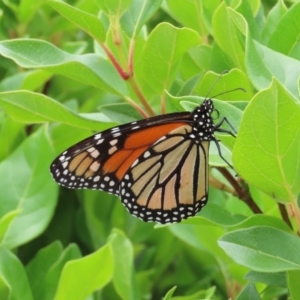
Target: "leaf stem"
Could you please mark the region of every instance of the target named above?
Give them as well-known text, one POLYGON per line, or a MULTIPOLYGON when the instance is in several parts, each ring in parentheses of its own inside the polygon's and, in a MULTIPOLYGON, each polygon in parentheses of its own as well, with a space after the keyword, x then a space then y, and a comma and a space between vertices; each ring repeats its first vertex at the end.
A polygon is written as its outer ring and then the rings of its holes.
POLYGON ((133 73, 133 62, 134 46, 134 40, 132 39, 131 38, 129 47, 128 60, 128 70, 130 77, 133 73))
POLYGON ((130 74, 129 74, 125 71, 123 69, 113 54, 107 46, 103 43, 101 43, 101 45, 103 48, 105 52, 111 61, 112 63, 115 67, 119 74, 124 80, 128 80, 130 78, 130 74))
POLYGON ((278 207, 282 218, 285 223, 292 229, 293 229, 292 224, 290 220, 287 212, 286 207, 284 204, 280 203, 278 203, 278 207))
POLYGON ((140 89, 133 76, 133 51, 134 47, 133 43, 131 44, 129 54, 129 63, 128 61, 129 72, 124 71, 120 64, 119 63, 116 58, 107 46, 103 43, 98 42, 100 43, 100 44, 111 61, 120 75, 123 79, 128 81, 138 98, 144 107, 147 113, 147 114, 131 100, 129 102, 128 99, 130 98, 126 98, 127 101, 145 117, 152 116, 156 115, 155 114, 151 107, 142 93, 140 89))
POLYGON ((219 190, 224 191, 231 194, 235 196, 237 196, 237 194, 235 190, 232 187, 225 184, 214 177, 213 176, 209 176, 209 186, 211 186, 219 190))
POLYGON ((300 234, 300 210, 297 202, 297 198, 294 198, 293 202, 291 203, 293 210, 293 212, 295 215, 297 227, 297 232, 299 236, 300 234))
POLYGON ((143 117, 143 118, 147 118, 148 116, 146 112, 140 107, 131 99, 130 98, 125 96, 126 97, 124 97, 126 101, 138 111, 143 117))
POLYGON ((237 194, 239 199, 246 203, 253 213, 257 214, 261 214, 263 213, 259 207, 252 198, 249 192, 248 186, 242 187, 227 169, 223 167, 218 167, 217 169, 219 170, 221 174, 225 177, 235 190, 237 194))

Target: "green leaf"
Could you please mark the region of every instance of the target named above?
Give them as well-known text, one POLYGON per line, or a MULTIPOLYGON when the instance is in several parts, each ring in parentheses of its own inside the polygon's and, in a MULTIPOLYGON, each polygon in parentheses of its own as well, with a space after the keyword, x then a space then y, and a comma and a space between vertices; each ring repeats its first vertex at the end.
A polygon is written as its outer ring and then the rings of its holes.
POLYGON ((300 193, 300 165, 299 161, 300 145, 300 107, 286 90, 275 80, 269 88, 258 93, 252 100, 245 110, 243 118, 235 144, 233 154, 233 160, 236 170, 243 179, 257 187, 266 193, 281 201, 291 201, 300 193))
POLYGON ((121 124, 129 123, 135 121, 139 119, 141 119, 141 115, 130 105, 125 103, 117 103, 113 104, 110 104, 99 107, 99 110, 106 116, 111 120, 121 124))
POLYGON ((225 70, 229 70, 234 67, 232 62, 230 58, 218 45, 215 42, 211 49, 211 52, 209 58, 209 67, 205 70, 209 71, 213 71, 219 74, 225 70))
POLYGON ((42 295, 45 288, 45 278, 50 270, 55 264, 59 259, 63 252, 63 248, 60 242, 56 241, 46 247, 39 250, 33 259, 28 263, 26 267, 26 271, 30 284, 33 295, 35 299, 40 299, 41 295, 42 295))
POLYGON ((33 300, 33 299, 28 282, 28 280, 23 266, 19 259, 7 249, 1 246, 0 249, 0 275, 2 279, 1 282, 1 294, 8 295, 10 292, 10 299, 16 299, 33 300))
POLYGON ((230 227, 238 225, 236 224, 241 224, 246 218, 243 216, 230 214, 228 211, 221 207, 217 205, 210 202, 203 208, 203 209, 200 214, 192 218, 190 218, 184 221, 183 224, 189 224, 202 226, 203 225, 217 226, 226 227, 230 227))
POLYGON ((11 289, 8 283, 2 275, 0 275, 0 299, 5 300, 10 300, 11 298, 11 289))
POLYGON ((260 226, 237 230, 223 235, 218 241, 219 246, 237 263, 259 272, 278 272, 290 270, 300 270, 300 258, 298 254, 294 249, 300 249, 300 239, 294 235, 285 232, 271 227, 260 226), (279 243, 273 241, 281 241, 279 243))
MULTIPOLYGON (((237 29, 236 24, 232 18, 232 11, 229 7, 228 9, 223 1, 215 12, 213 16, 212 24, 213 26, 213 30, 215 34, 215 39, 221 49, 230 57, 234 64, 234 66, 239 68, 243 70, 245 69, 244 65, 244 61, 245 53, 240 31, 237 29), (228 38, 228 34, 230 31, 230 38, 228 38)), ((241 19, 245 19, 242 16, 235 12, 235 15, 239 15, 241 19)))
POLYGON ((86 299, 92 292, 103 287, 111 280, 114 268, 114 263, 111 245, 107 244, 95 252, 80 259, 69 261, 65 266, 62 272, 57 291, 54 298, 56 300, 64 300, 67 298, 77 300, 86 299))
POLYGON ((174 286, 174 287, 170 289, 164 297, 163 300, 171 300, 174 292, 176 290, 177 286, 174 286))
MULTIPOLYGON (((251 271, 246 274, 245 279, 254 282, 259 282, 263 283, 267 285, 271 285, 275 286, 286 287, 287 285, 286 274, 285 272, 271 273, 261 272, 251 271)), ((293 271, 288 271, 291 272, 295 272, 293 271)))
POLYGON ((299 279, 300 277, 300 270, 295 270, 291 271, 288 271, 287 274, 287 278, 289 293, 289 297, 290 295, 291 299, 300 299, 299 279))
POLYGON ((25 23, 29 22, 36 13, 40 7, 46 1, 44 0, 37 1, 33 0, 24 0, 20 2, 19 1, 18 14, 18 18, 21 23, 25 23))
POLYGON ((254 86, 259 90, 267 88, 271 83, 274 76, 281 84, 287 88, 289 92, 293 94, 296 99, 299 99, 298 87, 297 83, 297 79, 299 75, 300 63, 299 61, 272 50, 264 46, 253 40, 248 33, 246 40, 246 63, 247 73, 251 80, 254 86))
POLYGON ((64 2, 60 1, 48 0, 47 3, 49 5, 57 11, 63 16, 86 32, 96 40, 104 43, 106 35, 103 25, 99 19, 95 16, 78 9, 69 5, 64 2))
MULTIPOLYGON (((23 90, 23 91, 4 92, 0 94, 0 104, 9 116, 16 121, 29 124, 35 123, 52 122, 59 122, 76 127, 87 129, 93 129, 98 131, 107 127, 108 124, 104 124, 86 117, 84 117, 89 115, 77 115, 66 107, 58 102, 44 95, 23 90)), ((107 119, 102 118, 105 122, 107 119)))
POLYGON ((213 203, 209 202, 197 216, 188 219, 183 222, 185 224, 199 225, 203 225, 218 226, 225 227, 231 230, 240 228, 244 228, 256 226, 270 226, 290 232, 290 229, 285 222, 280 219, 276 217, 265 215, 252 215, 248 218, 244 216, 230 213, 225 209, 213 203))
POLYGON ((131 4, 132 0, 94 0, 98 6, 99 7, 103 9, 107 14, 114 14, 120 16, 126 11, 131 4))
MULTIPOLYGON (((16 210, 10 211, 1 218, 0 223, 0 240, 1 242, 8 228, 17 215, 19 215, 21 211, 22 210, 16 210)), ((1 300, 1 296, 0 298, 1 300)))
POLYGON ((261 299, 253 283, 248 283, 245 287, 237 297, 236 300, 261 300, 261 299))
POLYGON ((220 227, 202 224, 201 226, 195 225, 190 225, 184 222, 185 223, 173 224, 168 226, 168 228, 173 235, 182 241, 187 245, 191 246, 198 250, 206 252, 210 252, 210 249, 214 249, 214 256, 227 260, 228 258, 217 244, 217 240, 227 231, 220 227))
POLYGON ((285 14, 287 12, 287 8, 283 0, 279 0, 276 4, 270 11, 267 17, 265 26, 263 27, 262 34, 263 40, 266 41, 264 44, 267 44, 274 31, 275 31, 281 19, 285 14))
MULTIPOLYGON (((49 249, 48 253, 52 250, 55 256, 55 260, 50 258, 48 262, 48 269, 44 268, 45 274, 42 267, 40 270, 41 272, 40 275, 43 280, 39 280, 39 286, 36 286, 36 290, 35 299, 52 300, 54 299, 54 297, 58 290, 58 286, 63 269, 67 262, 80 258, 81 254, 79 249, 77 245, 71 244, 62 252, 58 249, 53 247, 55 249, 49 249), (58 251, 61 252, 59 257, 56 260, 58 251)), ((99 271, 99 265, 98 268, 99 271)))
POLYGON ((229 73, 222 75, 214 73, 209 71, 205 73, 195 90, 199 95, 207 95, 207 97, 214 97, 214 95, 218 95, 218 99, 222 100, 221 99, 229 101, 240 100, 250 100, 253 96, 253 87, 251 83, 247 77, 245 73, 238 69, 232 69, 229 73), (244 93, 242 90, 230 91, 237 89, 242 88, 246 91, 244 93))
POLYGON ((13 248, 27 242, 40 234, 48 225, 53 214, 57 199, 58 188, 49 175, 49 166, 54 156, 54 152, 44 128, 41 128, 39 131, 33 134, 25 141, 4 161, 0 165, 0 174, 1 178, 0 185, 0 192, 2 199, 0 209, 0 215, 3 216, 12 211, 21 209, 21 213, 16 216, 3 237, 2 244, 9 248, 13 248))
POLYGON ((127 87, 111 64, 106 60, 98 55, 94 54, 76 55, 65 52, 57 48, 53 45, 47 42, 41 40, 27 39, 17 39, 19 40, 0 41, 0 54, 13 60, 19 65, 25 68, 39 68, 56 74, 60 74, 90 86, 91 86, 124 96, 128 94, 127 87))
POLYGON ((134 276, 134 266, 133 262, 134 258, 133 248, 131 243, 129 239, 124 235, 124 233, 116 229, 114 229, 110 239, 112 239, 112 244, 111 242, 115 263, 118 267, 113 274, 113 283, 116 290, 119 295, 123 299, 127 300, 132 299, 139 299, 137 288, 134 276))
POLYGON ((203 8, 203 4, 201 2, 195 1, 167 0, 167 6, 173 18, 174 18, 179 22, 186 27, 193 29, 198 32, 199 32, 200 36, 204 38, 207 33, 207 29, 205 28, 203 20, 201 16, 203 8))
POLYGON ((162 0, 132 0, 130 7, 126 11, 123 15, 120 21, 121 26, 128 36, 134 38, 139 32, 142 27, 150 18, 160 7, 162 0))
MULTIPOLYGON (((197 79, 196 84, 202 76, 202 72, 207 69, 209 69, 210 60, 211 56, 211 47, 206 45, 200 45, 191 48, 182 58, 179 70, 180 74, 182 78, 185 82, 185 84, 190 80, 197 79)), ((172 89, 171 92, 177 95, 188 95, 193 94, 193 90, 189 93, 182 93, 178 94, 178 92, 174 93, 172 89)), ((180 87, 180 91, 184 89, 184 87, 180 87)))
POLYGON ((199 36, 195 31, 185 28, 178 29, 166 23, 162 23, 155 28, 150 34, 142 51, 140 60, 135 63, 135 75, 143 91, 149 99, 155 95, 161 94, 170 87, 175 77, 177 69, 182 57, 188 49, 200 42, 199 36))
POLYGON ((0 84, 0 91, 9 91, 21 89, 24 89, 33 91, 39 88, 43 87, 43 86, 52 76, 52 74, 46 71, 40 70, 35 70, 31 71, 28 71, 19 73, 7 78, 3 80, 0 84))
MULTIPOLYGON (((245 33, 247 29, 250 31, 251 35, 256 41, 260 41, 261 39, 261 33, 260 35, 261 28, 261 24, 258 24, 256 13, 257 12, 253 13, 250 5, 255 3, 254 2, 256 1, 241 1, 241 2, 236 11, 234 10, 230 10, 231 15, 234 19, 237 25, 240 29, 243 34, 245 33), (243 16, 243 18, 240 17, 243 16)), ((256 0, 257 5, 261 5, 259 0, 256 0)))
POLYGON ((269 40, 268 46, 273 49, 288 56, 297 59, 299 62, 300 56, 299 48, 300 46, 299 37, 300 17, 299 19, 300 9, 300 3, 295 3, 283 17, 281 18, 279 23, 269 40), (289 28, 289 30, 286 29, 289 28))
POLYGON ((206 289, 208 290, 201 290, 189 295, 181 296, 172 296, 176 288, 176 286, 169 291, 163 299, 172 300, 196 300, 194 299, 209 300, 214 299, 214 295, 216 288, 215 286, 211 286, 213 287, 206 289))
MULTIPOLYGON (((6 115, 4 111, 3 110, 1 114, 0 112, 0 121, 1 125, 0 130, 0 161, 1 161, 7 158, 14 149, 26 138, 24 130, 24 126, 23 124, 14 122, 11 118, 6 115)), ((1 108, 1 103, 0 106, 1 108)))

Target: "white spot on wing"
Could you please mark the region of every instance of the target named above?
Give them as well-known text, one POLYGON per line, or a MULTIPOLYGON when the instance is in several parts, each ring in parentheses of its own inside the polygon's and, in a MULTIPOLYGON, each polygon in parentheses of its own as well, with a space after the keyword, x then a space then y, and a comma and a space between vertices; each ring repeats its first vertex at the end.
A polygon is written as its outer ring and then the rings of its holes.
POLYGON ((108 152, 110 155, 117 151, 117 147, 115 146, 111 147, 108 151, 108 152))
POLYGON ((117 144, 118 140, 117 139, 113 139, 115 140, 112 140, 109 142, 111 146, 115 146, 113 145, 117 144))
POLYGON ((66 168, 68 166, 68 162, 66 161, 63 163, 62 164, 63 168, 66 168))
POLYGON ((148 158, 150 156, 150 152, 148 151, 147 150, 144 154, 144 158, 148 158))
POLYGON ((94 177, 93 181, 96 182, 98 182, 100 180, 100 176, 95 176, 97 177, 94 177))

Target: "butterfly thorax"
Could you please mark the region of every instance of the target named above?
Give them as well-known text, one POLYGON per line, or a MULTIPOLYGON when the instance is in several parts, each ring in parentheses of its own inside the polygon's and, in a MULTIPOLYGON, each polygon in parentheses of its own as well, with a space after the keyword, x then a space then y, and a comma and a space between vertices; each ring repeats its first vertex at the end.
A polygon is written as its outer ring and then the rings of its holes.
POLYGON ((213 119, 211 115, 214 110, 213 102, 209 99, 207 99, 191 113, 191 118, 193 119, 193 123, 191 124, 193 132, 193 137, 194 135, 196 139, 200 141, 209 141, 213 139, 214 139, 214 132, 215 128, 214 126, 213 119))

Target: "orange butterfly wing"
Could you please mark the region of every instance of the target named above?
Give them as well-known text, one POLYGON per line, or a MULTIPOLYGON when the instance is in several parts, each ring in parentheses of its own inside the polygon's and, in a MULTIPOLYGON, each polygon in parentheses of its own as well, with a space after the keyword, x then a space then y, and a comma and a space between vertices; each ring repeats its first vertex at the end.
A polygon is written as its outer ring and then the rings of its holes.
POLYGON ((79 188, 100 189, 118 195, 119 193, 119 184, 127 170, 136 159, 153 143, 171 130, 182 125, 184 120, 189 115, 186 113, 170 114, 169 119, 161 116, 143 120, 124 125, 107 130, 90 137, 69 148, 56 158, 52 164, 50 170, 55 180, 61 185, 70 188, 79 188), (176 122, 176 118, 177 118, 183 121, 176 122))

